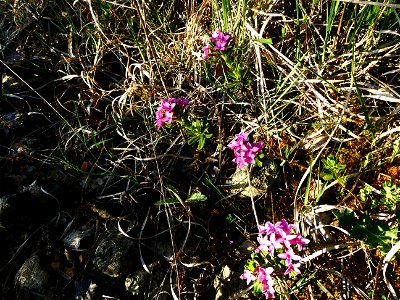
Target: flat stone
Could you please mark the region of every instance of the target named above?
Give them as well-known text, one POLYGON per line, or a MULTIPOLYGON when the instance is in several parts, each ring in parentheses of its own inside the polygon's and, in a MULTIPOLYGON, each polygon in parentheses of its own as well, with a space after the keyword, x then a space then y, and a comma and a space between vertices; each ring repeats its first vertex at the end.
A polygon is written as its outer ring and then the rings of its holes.
POLYGON ((44 270, 43 270, 41 266, 39 257, 36 254, 27 259, 17 273, 15 277, 15 281, 16 285, 26 292, 43 292, 48 281, 49 277, 48 273, 44 270))
POLYGON ((89 239, 90 241, 93 239, 92 235, 92 230, 83 228, 80 230, 73 230, 68 233, 64 238, 63 241, 65 246, 73 250, 81 251, 86 249, 88 243, 82 243, 89 239))
POLYGON ((226 183, 228 187, 231 194, 237 194, 241 197, 245 198, 256 197, 260 196, 266 192, 269 186, 270 186, 274 183, 278 176, 278 170, 276 162, 270 159, 263 159, 263 165, 261 168, 257 166, 237 168, 235 172, 226 183), (250 185, 249 182, 249 175, 250 177, 250 185))
POLYGON ((96 268, 104 274, 111 277, 118 277, 122 274, 126 272, 129 268, 132 262, 132 251, 135 244, 133 241, 124 236, 120 235, 110 235, 102 240, 96 249, 93 259, 93 263, 96 268))
POLYGON ((156 261, 147 266, 150 273, 143 269, 138 270, 127 276, 125 280, 125 284, 126 290, 134 296, 138 296, 143 295, 146 291, 146 289, 151 291, 152 290, 157 291, 161 284, 164 278, 162 272, 160 271, 161 267, 161 261, 156 261))

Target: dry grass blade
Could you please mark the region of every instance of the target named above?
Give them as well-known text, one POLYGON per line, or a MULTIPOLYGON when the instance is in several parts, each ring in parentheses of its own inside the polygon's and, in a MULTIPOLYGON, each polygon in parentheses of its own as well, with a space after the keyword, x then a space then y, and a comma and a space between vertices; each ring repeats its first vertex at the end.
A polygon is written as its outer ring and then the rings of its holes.
POLYGON ((382 268, 382 269, 384 280, 390 292, 394 299, 398 299, 396 292, 391 284, 387 278, 386 274, 387 268, 389 263, 396 254, 396 253, 400 251, 400 241, 397 241, 397 242, 392 248, 386 255, 383 259, 382 268))
POLYGON ((388 7, 393 8, 400 9, 400 4, 384 3, 380 2, 376 2, 360 0, 339 0, 337 1, 343 2, 357 4, 364 5, 368 5, 384 7, 388 7))

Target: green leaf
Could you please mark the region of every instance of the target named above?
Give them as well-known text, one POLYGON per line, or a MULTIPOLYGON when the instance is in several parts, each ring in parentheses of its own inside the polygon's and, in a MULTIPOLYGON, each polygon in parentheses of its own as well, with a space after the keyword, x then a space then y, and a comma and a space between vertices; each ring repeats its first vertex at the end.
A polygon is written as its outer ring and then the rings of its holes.
POLYGON ((346 177, 338 177, 337 179, 339 184, 344 187, 346 186, 346 180, 347 182, 346 177))
POLYGON ((205 137, 202 135, 200 135, 198 144, 197 149, 200 150, 204 147, 205 141, 205 137))
POLYGON ((329 174, 324 174, 323 179, 327 181, 332 180, 334 179, 333 175, 329 174))
POLYGON ((154 205, 158 206, 166 204, 177 204, 181 202, 177 199, 172 197, 169 198, 163 199, 156 202, 154 205))
POLYGON ((231 224, 235 222, 236 218, 236 217, 229 213, 226 217, 227 222, 231 224))
POLYGON ((198 120, 194 120, 193 122, 192 120, 192 124, 193 128, 198 129, 200 130, 203 124, 202 121, 198 120))
POLYGON ((354 227, 350 232, 353 236, 359 239, 364 239, 364 241, 368 246, 370 248, 380 248, 385 254, 390 251, 390 250, 397 239, 398 229, 392 229, 385 223, 372 221, 367 215, 362 215, 360 223, 356 223, 354 227))
POLYGON ((256 296, 261 294, 262 292, 262 283, 257 280, 254 283, 253 288, 253 292, 255 296, 256 294, 256 296))
POLYGON ((363 213, 358 219, 354 213, 346 209, 342 212, 334 212, 334 214, 338 219, 341 226, 349 226, 352 228, 349 230, 350 236, 354 238, 364 242, 369 248, 374 249, 379 248, 383 253, 387 253, 391 249, 393 244, 398 240, 398 228, 391 229, 387 223, 372 220, 366 213, 363 213))
POLYGON ((198 142, 200 138, 200 136, 197 136, 190 138, 188 142, 189 145, 192 145, 198 142))
POLYGON ((250 260, 250 258, 247 262, 247 264, 246 269, 253 273, 254 273, 256 268, 258 265, 254 260, 250 260))
POLYGON ((191 194, 186 201, 189 202, 203 202, 207 200, 207 196, 206 196, 200 192, 195 192, 191 194))
POLYGON ((335 216, 339 221, 340 225, 344 225, 344 226, 352 224, 354 219, 356 218, 354 212, 351 211, 347 209, 346 209, 342 211, 333 211, 333 213, 335 216))
POLYGON ((264 38, 260 39, 255 39, 256 42, 259 42, 263 44, 273 44, 272 39, 269 39, 264 38))

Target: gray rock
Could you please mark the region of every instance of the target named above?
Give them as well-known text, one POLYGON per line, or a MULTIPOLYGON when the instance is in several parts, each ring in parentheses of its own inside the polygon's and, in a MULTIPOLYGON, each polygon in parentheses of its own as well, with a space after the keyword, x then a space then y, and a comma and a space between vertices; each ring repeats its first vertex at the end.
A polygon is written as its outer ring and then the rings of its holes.
POLYGON ((246 240, 239 246, 237 250, 238 250, 241 256, 250 257, 253 252, 255 251, 256 247, 254 242, 250 240, 246 240))
POLYGON ((263 159, 263 167, 254 166, 250 167, 237 168, 235 172, 226 183, 228 187, 231 194, 237 194, 241 197, 256 197, 260 196, 266 192, 269 186, 270 186, 275 182, 278 177, 279 172, 276 162, 271 159, 263 159), (248 178, 250 175, 250 185, 248 178))
POLYGON ((15 282, 17 286, 21 288, 25 292, 36 292, 41 293, 45 290, 49 277, 48 273, 41 267, 40 261, 38 255, 34 255, 27 259, 17 273, 15 277, 15 282))
POLYGON ((143 293, 146 285, 146 281, 148 280, 149 274, 144 270, 139 270, 128 276, 127 277, 125 281, 125 286, 127 291, 131 293, 133 294, 131 295, 137 296, 143 293))
POLYGON ((96 284, 92 282, 89 286, 87 292, 86 290, 86 294, 80 299, 85 300, 92 300, 100 298, 97 292, 98 288, 97 284, 96 284))
POLYGON ((133 255, 131 255, 133 250, 134 242, 126 237, 121 235, 110 235, 103 239, 97 247, 93 259, 93 265, 100 271, 104 274, 113 277, 118 277, 122 274, 126 272, 129 268, 132 262, 133 255))
POLYGON ((146 289, 151 290, 157 291, 160 287, 161 283, 163 279, 163 272, 160 272, 161 265, 161 261, 156 261, 147 266, 150 273, 143 269, 134 272, 126 277, 125 284, 126 290, 134 296, 144 295, 146 289))
POLYGON ((215 300, 241 299, 248 299, 248 293, 244 293, 244 291, 240 288, 244 286, 243 281, 240 277, 242 270, 240 272, 232 270, 229 266, 225 265, 222 269, 219 275, 215 277, 214 282, 214 286, 216 293, 215 300))
POLYGON ((215 277, 214 282, 214 287, 216 291, 216 293, 215 300, 229 299, 230 296, 232 291, 226 283, 230 281, 232 272, 228 265, 224 265, 219 275, 215 277))
POLYGON ((86 248, 81 246, 83 240, 92 238, 92 230, 90 229, 83 229, 81 230, 73 230, 66 235, 63 240, 65 246, 73 250, 79 251, 86 250, 84 249, 86 248))

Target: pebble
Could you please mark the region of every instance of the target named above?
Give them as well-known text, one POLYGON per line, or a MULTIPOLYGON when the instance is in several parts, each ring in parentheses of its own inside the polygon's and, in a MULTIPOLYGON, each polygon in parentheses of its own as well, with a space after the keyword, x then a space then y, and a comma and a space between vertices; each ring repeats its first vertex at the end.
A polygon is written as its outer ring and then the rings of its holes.
POLYGON ((102 273, 108 276, 113 277, 118 277, 122 274, 126 272, 129 268, 132 262, 132 255, 131 253, 135 244, 133 241, 124 236, 120 235, 110 235, 103 239, 97 247, 94 254, 93 261, 94 266, 102 273))
POLYGON ((42 269, 39 257, 37 255, 33 255, 26 260, 17 273, 15 277, 15 282, 18 287, 25 293, 37 292, 41 293, 45 290, 49 277, 48 273, 42 269))

